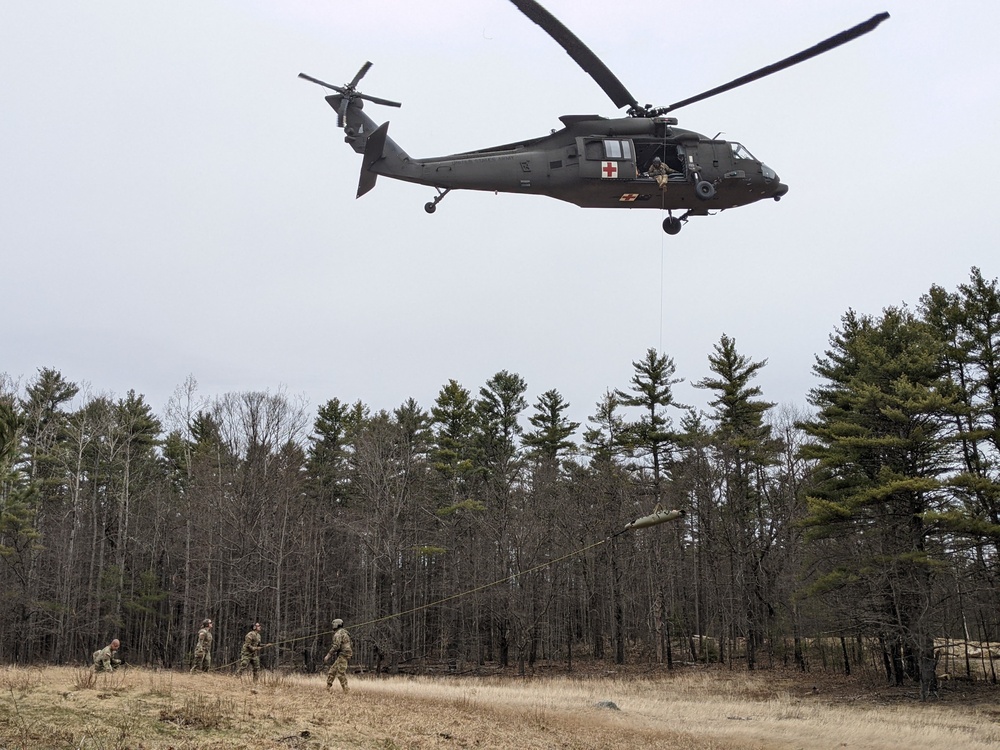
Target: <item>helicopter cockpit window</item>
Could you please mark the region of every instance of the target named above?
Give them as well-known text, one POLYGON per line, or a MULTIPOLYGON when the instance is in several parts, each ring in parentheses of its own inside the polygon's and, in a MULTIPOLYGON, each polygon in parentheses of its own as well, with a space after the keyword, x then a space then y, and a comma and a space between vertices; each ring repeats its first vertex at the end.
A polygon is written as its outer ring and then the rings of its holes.
POLYGON ((732 151, 733 159, 740 159, 755 160, 752 155, 741 143, 731 142, 730 144, 732 151))

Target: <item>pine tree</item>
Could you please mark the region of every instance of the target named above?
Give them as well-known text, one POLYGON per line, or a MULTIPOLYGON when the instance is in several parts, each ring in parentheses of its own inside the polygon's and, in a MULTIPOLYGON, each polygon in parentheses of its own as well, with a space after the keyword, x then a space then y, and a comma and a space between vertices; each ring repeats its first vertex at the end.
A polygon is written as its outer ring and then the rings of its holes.
POLYGON ((450 490, 450 506, 468 499, 469 485, 475 469, 475 448, 473 443, 475 424, 475 407, 470 393, 454 380, 450 380, 440 391, 431 412, 434 437, 434 444, 430 454, 433 467, 444 479, 450 490))
POLYGON ((541 394, 534 406, 536 412, 529 417, 529 421, 535 429, 524 436, 524 443, 529 449, 529 454, 540 461, 555 464, 562 455, 575 449, 576 445, 570 438, 579 427, 579 423, 569 421, 565 415, 569 405, 557 390, 553 389, 541 394))
POLYGON ((519 422, 520 415, 528 405, 524 397, 527 385, 521 376, 504 370, 497 373, 480 389, 475 408, 477 422, 476 437, 479 465, 495 497, 503 504, 507 501, 510 491, 519 479, 521 467, 521 453, 519 440, 524 430, 519 422))
POLYGON ((313 433, 310 437, 307 466, 310 478, 310 491, 325 503, 341 504, 348 495, 349 477, 348 461, 356 435, 364 415, 364 409, 359 403, 352 408, 335 398, 328 401, 320 407, 313 425, 313 433))
POLYGON ((750 671, 756 667, 756 650, 764 641, 765 627, 772 623, 775 613, 773 584, 775 576, 766 563, 779 534, 775 521, 785 516, 770 507, 768 468, 776 463, 780 442, 771 438, 771 430, 764 417, 773 404, 759 399, 762 389, 750 383, 767 362, 754 362, 737 352, 735 340, 723 334, 708 361, 715 377, 707 377, 693 385, 710 390, 716 395, 709 403, 715 410, 711 418, 715 425, 711 441, 717 458, 721 482, 720 531, 726 550, 719 550, 720 560, 728 560, 732 600, 738 601, 737 624, 744 637, 747 667, 750 671))
POLYGON ((665 411, 667 407, 685 408, 674 401, 672 387, 684 379, 673 378, 676 368, 673 359, 650 348, 642 360, 633 362, 634 374, 631 380, 631 393, 616 390, 615 394, 623 406, 638 408, 642 413, 638 421, 629 423, 626 439, 634 450, 641 456, 648 456, 651 462, 652 478, 652 491, 656 504, 661 503, 663 498, 663 484, 677 436, 672 432, 672 421, 665 411))
POLYGON ((0 399, 0 560, 3 564, 0 568, 9 574, 0 578, 4 583, 0 593, 7 604, 0 619, 15 635, 12 643, 15 660, 20 662, 29 658, 32 623, 32 614, 37 609, 32 576, 35 561, 42 548, 40 542, 41 534, 35 526, 35 517, 40 497, 37 484, 32 482, 24 472, 15 467, 20 455, 20 442, 26 419, 7 399, 0 399))
POLYGON ((817 541, 816 567, 822 573, 811 583, 811 593, 828 595, 828 601, 840 606, 841 621, 885 639, 891 679, 898 682, 906 675, 920 680, 925 696, 934 686, 934 636, 941 623, 941 604, 933 587, 946 556, 937 516, 952 509, 953 496, 948 487, 948 474, 953 468, 948 419, 954 408, 954 392, 944 364, 942 343, 931 328, 905 309, 887 308, 878 319, 849 312, 814 369, 825 382, 811 391, 810 399, 820 412, 802 425, 814 441, 803 448, 804 455, 818 461, 817 479, 808 496, 810 538, 817 541))

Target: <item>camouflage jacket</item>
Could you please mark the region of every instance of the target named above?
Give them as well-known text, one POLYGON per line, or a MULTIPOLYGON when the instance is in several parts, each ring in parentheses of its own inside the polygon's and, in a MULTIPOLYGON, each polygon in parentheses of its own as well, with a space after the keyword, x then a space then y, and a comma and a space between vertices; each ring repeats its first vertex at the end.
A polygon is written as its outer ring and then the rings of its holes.
POLYGON ((345 628, 341 628, 334 634, 331 648, 325 658, 325 662, 342 656, 349 659, 353 654, 351 640, 349 635, 345 628))
POLYGON ((197 652, 202 652, 206 653, 210 650, 213 639, 212 631, 208 628, 201 628, 198 633, 198 639, 195 650, 197 652))
POLYGON ((243 651, 247 653, 254 654, 258 652, 261 648, 261 637, 259 632, 255 630, 252 630, 247 633, 243 646, 243 651))
POLYGON ((110 666, 111 662, 118 652, 112 649, 111 644, 93 653, 93 660, 94 664, 103 664, 110 666))

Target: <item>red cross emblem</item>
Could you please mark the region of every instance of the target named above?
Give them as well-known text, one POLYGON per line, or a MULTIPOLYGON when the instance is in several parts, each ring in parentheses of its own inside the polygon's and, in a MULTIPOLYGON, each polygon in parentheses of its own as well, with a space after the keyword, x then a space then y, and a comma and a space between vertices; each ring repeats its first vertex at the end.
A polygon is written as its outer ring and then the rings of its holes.
POLYGON ((633 202, 637 200, 639 194, 633 193, 624 194, 619 198, 620 202, 633 202))
POLYGON ((603 178, 613 178, 617 177, 618 169, 617 163, 608 161, 609 162, 602 162, 602 166, 601 169, 603 178))

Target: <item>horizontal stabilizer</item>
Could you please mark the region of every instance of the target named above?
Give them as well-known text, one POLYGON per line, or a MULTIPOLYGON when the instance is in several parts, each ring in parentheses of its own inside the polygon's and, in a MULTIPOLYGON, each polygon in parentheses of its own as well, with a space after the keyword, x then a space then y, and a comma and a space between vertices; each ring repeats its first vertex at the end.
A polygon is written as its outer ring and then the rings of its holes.
POLYGON ((368 136, 366 141, 357 195, 358 199, 375 187, 377 177, 377 173, 371 170, 372 166, 382 158, 387 137, 388 122, 381 125, 368 136))

